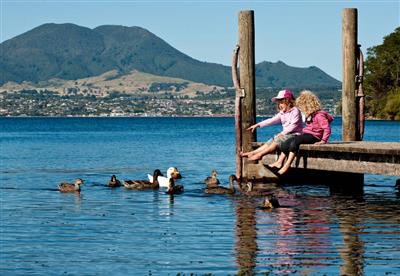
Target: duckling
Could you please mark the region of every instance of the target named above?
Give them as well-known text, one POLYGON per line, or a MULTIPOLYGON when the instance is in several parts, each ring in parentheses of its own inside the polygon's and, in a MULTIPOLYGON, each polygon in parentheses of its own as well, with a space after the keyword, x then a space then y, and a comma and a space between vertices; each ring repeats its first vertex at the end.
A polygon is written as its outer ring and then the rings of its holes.
POLYGON ((80 192, 81 188, 81 187, 79 186, 83 184, 83 180, 79 178, 77 179, 76 179, 74 184, 69 183, 65 183, 65 182, 59 184, 58 187, 60 192, 70 193, 71 192, 80 192))
POLYGON ((159 169, 155 169, 153 173, 153 178, 156 180, 153 182, 151 182, 147 180, 125 180, 124 183, 124 187, 128 189, 140 190, 149 189, 157 189, 159 188, 158 177, 163 175, 159 169))
POLYGON ((215 187, 219 185, 220 183, 220 182, 217 178, 218 174, 216 170, 214 170, 216 169, 212 170, 211 175, 204 179, 204 181, 208 188, 209 187, 215 187))
POLYGON ((230 175, 229 180, 229 188, 221 187, 217 185, 218 186, 206 186, 208 187, 204 189, 204 192, 208 194, 233 194, 235 193, 235 189, 233 183, 235 181, 237 181, 237 179, 235 175, 230 175))
MULTIPOLYGON (((164 187, 168 188, 169 186, 169 178, 177 179, 181 179, 182 177, 182 176, 179 171, 176 167, 170 167, 167 171, 167 177, 163 176, 159 176, 157 179, 159 184, 159 187, 164 187)), ((152 176, 148 174, 149 181, 152 182, 155 178, 152 176)))
POLYGON ((275 196, 271 194, 271 195, 266 196, 263 202, 263 205, 259 208, 266 209, 271 209, 280 207, 280 204, 278 200, 275 196))
POLYGON ((112 175, 111 179, 108 183, 108 186, 111 187, 120 187, 121 185, 121 184, 120 180, 117 179, 115 175, 112 175))
POLYGON ((169 185, 168 188, 166 192, 168 194, 179 194, 183 192, 184 191, 184 187, 181 185, 175 185, 175 181, 174 178, 170 177, 168 181, 169 181, 169 185))

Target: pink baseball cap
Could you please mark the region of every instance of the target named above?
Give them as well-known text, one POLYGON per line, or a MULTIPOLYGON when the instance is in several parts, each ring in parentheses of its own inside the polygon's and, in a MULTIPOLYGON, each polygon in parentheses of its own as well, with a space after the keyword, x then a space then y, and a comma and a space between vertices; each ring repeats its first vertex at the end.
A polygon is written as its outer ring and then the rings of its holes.
POLYGON ((273 98, 272 99, 273 102, 278 102, 276 101, 280 100, 287 98, 286 99, 294 100, 295 98, 293 94, 290 90, 286 89, 284 90, 279 91, 277 96, 273 98))

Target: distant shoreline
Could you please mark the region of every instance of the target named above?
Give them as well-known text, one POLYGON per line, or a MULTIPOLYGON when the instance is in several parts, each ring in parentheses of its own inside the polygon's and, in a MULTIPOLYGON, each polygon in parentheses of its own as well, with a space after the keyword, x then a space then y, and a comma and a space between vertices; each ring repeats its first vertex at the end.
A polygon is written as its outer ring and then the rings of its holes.
MULTIPOLYGON (((0 116, 0 118, 232 118, 236 116, 233 114, 224 114, 222 115, 186 115, 164 116, 78 116, 80 115, 74 116, 22 116, 0 116)), ((269 115, 259 115, 255 116, 258 118, 263 117, 271 117, 275 115, 273 114, 269 115)))
MULTIPOLYGON (((224 114, 220 115, 195 115, 191 116, 187 115, 165 116, 71 116, 18 116, 0 116, 0 119, 5 118, 231 118, 235 117, 235 115, 227 114, 224 114)), ((372 118, 366 118, 366 120, 373 121, 400 121, 400 120, 393 120, 377 118, 370 117, 372 118)), ((271 117, 275 115, 273 114, 269 115, 258 115, 255 117, 260 118, 271 117)), ((340 118, 343 116, 339 115, 334 115, 334 118, 340 118)))

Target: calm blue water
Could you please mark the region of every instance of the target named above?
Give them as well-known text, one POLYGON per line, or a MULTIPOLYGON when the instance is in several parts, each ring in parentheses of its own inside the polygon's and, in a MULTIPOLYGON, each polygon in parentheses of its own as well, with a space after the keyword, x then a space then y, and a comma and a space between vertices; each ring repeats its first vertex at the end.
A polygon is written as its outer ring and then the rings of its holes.
MULTIPOLYGON (((242 196, 211 196, 202 194, 203 180, 214 168, 218 170, 220 180, 226 184, 229 175, 235 172, 234 118, 0 118, 0 190, 1 194, 0 271, 1 275, 143 275, 210 274, 221 275, 244 273, 253 274, 342 274, 353 275, 400 274, 400 196, 394 188, 396 177, 366 175, 363 195, 355 196, 332 194, 323 182, 318 185, 284 185, 285 196, 279 198, 284 207, 268 212, 258 209, 262 199, 242 196), (104 187, 113 173, 120 179, 143 179, 157 167, 165 173, 169 166, 177 166, 184 176, 179 182, 185 186, 185 193, 172 198, 161 191, 133 191, 122 188, 112 189, 104 187), (57 191, 57 184, 63 181, 72 182, 77 176, 85 180, 81 194, 62 194, 57 191)), ((365 140, 400 141, 400 122, 367 121, 365 140)), ((266 140, 281 128, 277 126, 264 128, 258 131, 258 141, 266 140)), ((341 118, 334 120, 331 140, 341 140, 341 118)))

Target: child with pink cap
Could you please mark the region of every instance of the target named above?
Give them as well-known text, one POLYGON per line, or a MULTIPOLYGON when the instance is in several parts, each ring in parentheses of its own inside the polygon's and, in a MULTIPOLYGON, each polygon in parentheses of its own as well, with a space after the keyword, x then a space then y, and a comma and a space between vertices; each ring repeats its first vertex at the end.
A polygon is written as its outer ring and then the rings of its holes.
POLYGON ((286 173, 294 160, 300 145, 301 144, 314 144, 318 145, 327 143, 331 133, 331 129, 330 125, 333 120, 333 116, 325 111, 321 110, 321 103, 317 96, 312 92, 308 90, 303 90, 296 101, 297 105, 304 114, 306 118, 306 126, 303 130, 301 135, 298 135, 286 140, 280 147, 281 151, 282 151, 277 161, 270 165, 270 169, 277 170, 277 175, 282 175, 286 173), (287 156, 287 159, 284 163, 284 161, 287 156))
POLYGON ((263 127, 281 123, 283 128, 283 130, 266 143, 260 147, 255 150, 249 152, 245 152, 241 154, 242 157, 246 157, 250 160, 256 160, 260 159, 264 155, 273 152, 281 146, 286 140, 295 135, 301 134, 303 126, 301 113, 299 109, 295 105, 295 99, 293 94, 290 90, 286 89, 278 92, 278 95, 271 100, 277 104, 279 112, 271 118, 262 121, 247 128, 247 130, 254 132, 255 128, 261 128, 263 127))

